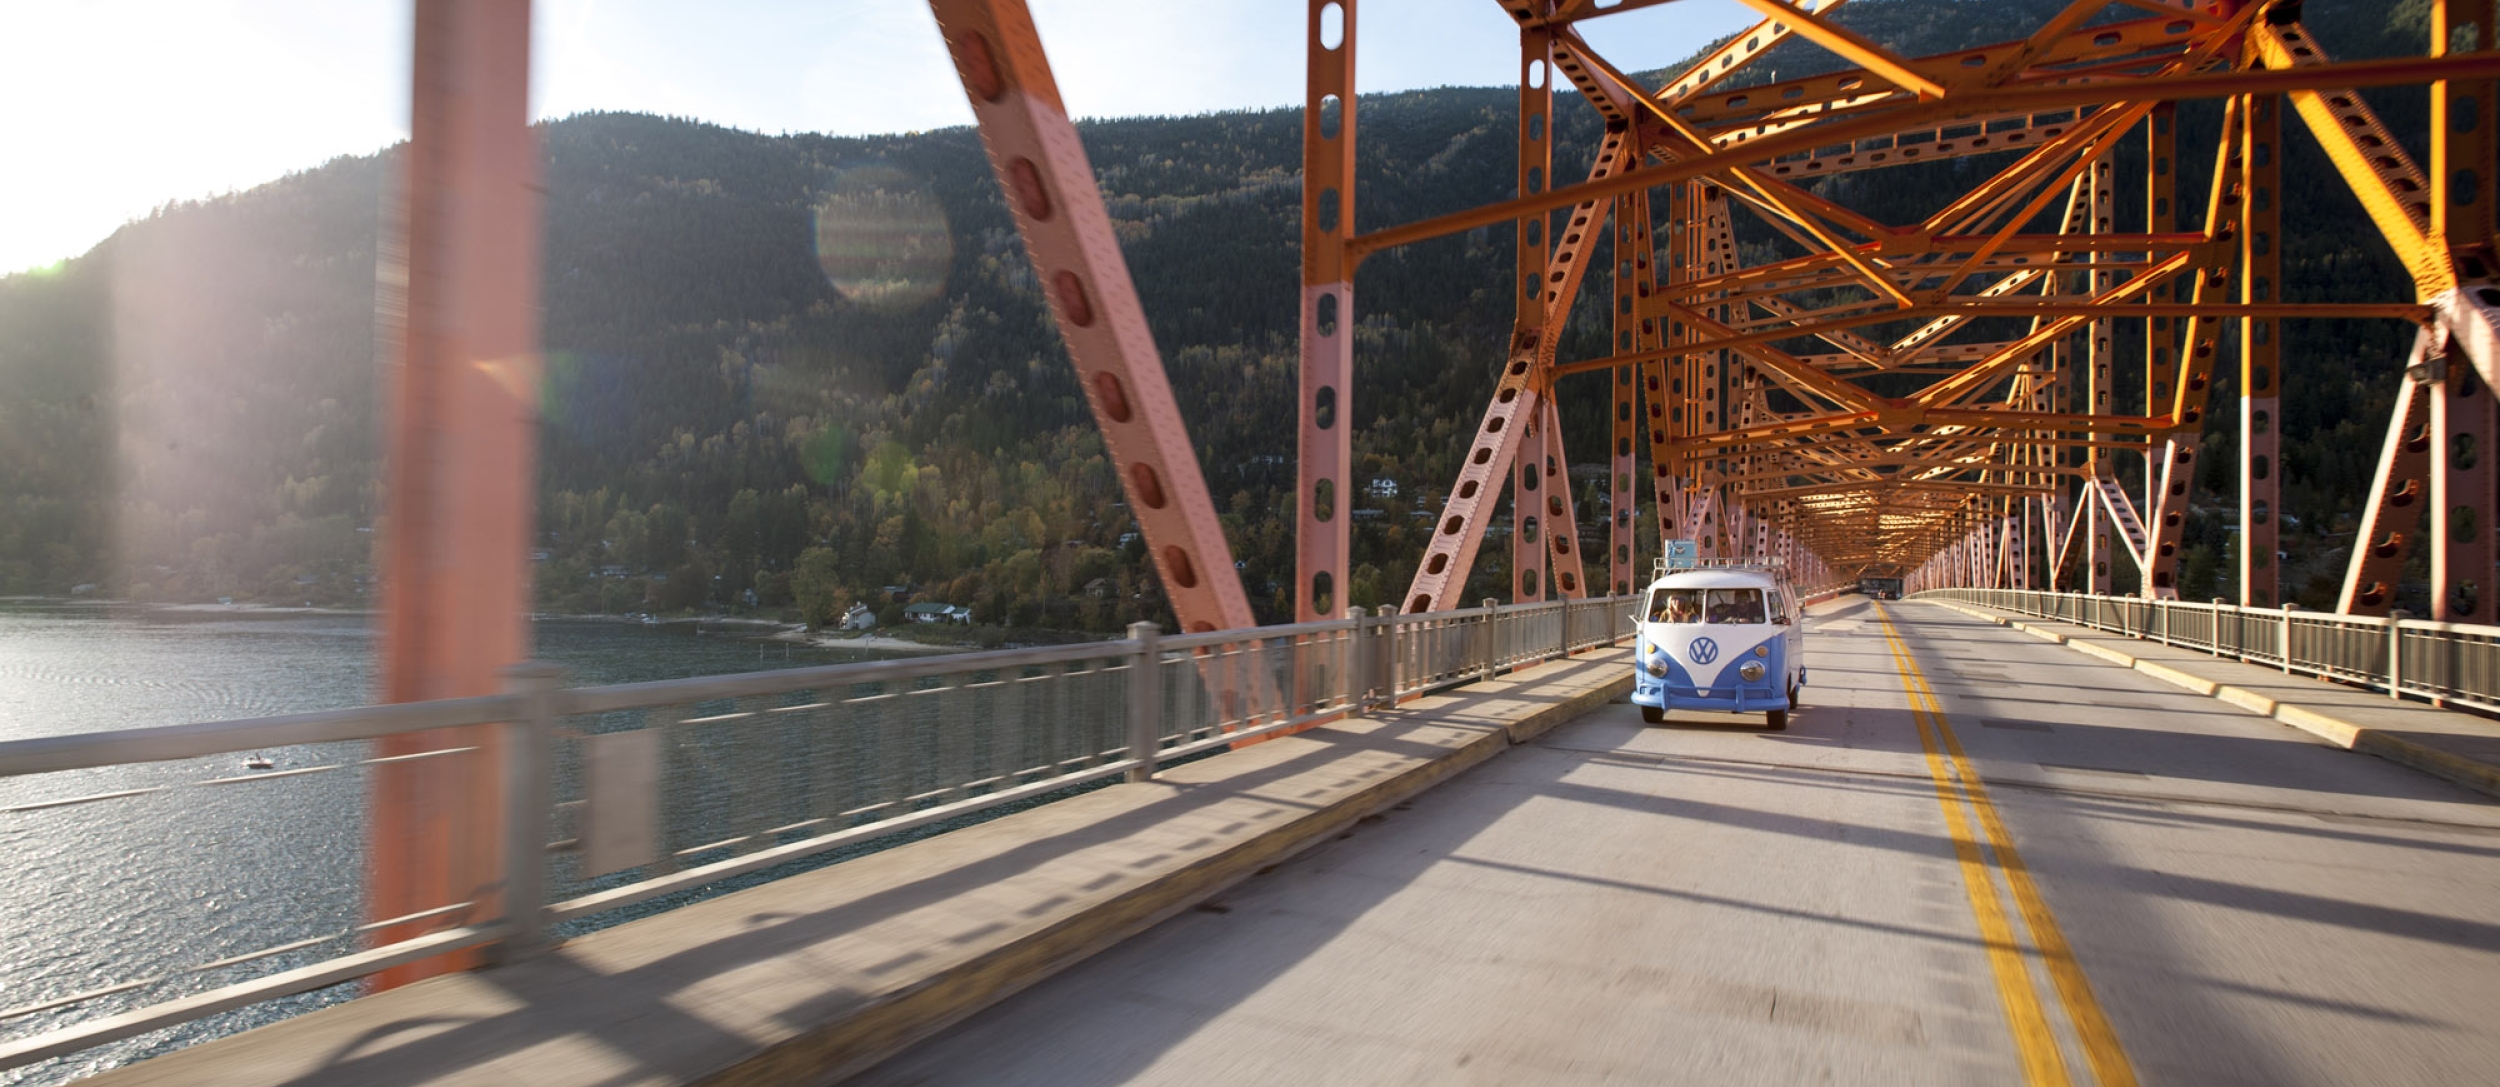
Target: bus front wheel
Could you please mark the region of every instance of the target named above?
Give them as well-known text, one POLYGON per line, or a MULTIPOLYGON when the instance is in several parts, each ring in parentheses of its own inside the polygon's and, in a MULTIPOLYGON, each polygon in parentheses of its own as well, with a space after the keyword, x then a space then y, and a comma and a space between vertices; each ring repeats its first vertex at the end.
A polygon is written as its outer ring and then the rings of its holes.
POLYGON ((1766 713, 1768 729, 1772 731, 1781 731, 1786 729, 1788 721, 1788 712, 1784 710, 1771 710, 1766 713))

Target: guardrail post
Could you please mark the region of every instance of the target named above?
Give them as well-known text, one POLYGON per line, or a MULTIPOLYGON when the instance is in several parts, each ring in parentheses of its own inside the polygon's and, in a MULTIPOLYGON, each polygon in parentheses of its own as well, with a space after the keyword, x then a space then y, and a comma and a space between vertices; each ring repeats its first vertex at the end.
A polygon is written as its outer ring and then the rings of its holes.
POLYGON ((2401 664, 2402 622, 2412 616, 2404 609, 2396 608, 2390 611, 2385 623, 2386 687, 2391 699, 2402 699, 2402 668, 2401 664))
POLYGON ((2292 670, 2292 647, 2293 613, 2300 610, 2296 603, 2286 602, 2282 605, 2282 613, 2279 652, 2282 672, 2289 675, 2292 670))
POLYGON ((1347 717, 1362 717, 1367 707, 1370 669, 1368 663, 1368 643, 1365 637, 1367 611, 1359 606, 1351 606, 1346 613, 1350 625, 1345 642, 1344 679, 1346 690, 1345 704, 1347 717))
POLYGON ((1159 628, 1152 622, 1137 622, 1128 627, 1129 638, 1133 645, 1128 690, 1128 740, 1130 757, 1137 763, 1126 773, 1128 783, 1145 783, 1152 780, 1156 770, 1162 731, 1159 628))
POLYGON ((1398 701, 1399 666, 1397 625, 1398 613, 1391 612, 1380 621, 1381 657, 1379 672, 1384 705, 1389 708, 1394 708, 1398 701))
POLYGON ((1482 679, 1489 681, 1498 673, 1501 650, 1501 618, 1496 598, 1482 598, 1485 636, 1482 679))
POLYGON ((565 672, 551 663, 532 661, 517 665, 506 671, 507 690, 523 699, 521 712, 505 726, 504 836, 503 937, 493 952, 496 963, 507 964, 533 957, 547 949, 545 870, 550 831, 556 697, 565 672))

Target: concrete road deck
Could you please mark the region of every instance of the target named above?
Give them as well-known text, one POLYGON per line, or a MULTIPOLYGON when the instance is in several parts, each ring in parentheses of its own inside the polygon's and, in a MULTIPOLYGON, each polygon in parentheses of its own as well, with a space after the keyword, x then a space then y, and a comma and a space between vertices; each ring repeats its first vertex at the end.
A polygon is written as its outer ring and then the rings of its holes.
POLYGON ((1624 703, 1564 726, 961 1024, 859 1078, 872 1084, 2120 1084, 2462 1084, 2500 1081, 2500 813, 2488 798, 2395 764, 2330 748, 2279 723, 2118 665, 1942 608, 1851 600, 1818 609, 1809 624, 1814 684, 1786 734, 1763 733, 1755 720, 1686 714, 1650 728, 1624 703), (1924 683, 1904 677, 1887 624, 1924 683))

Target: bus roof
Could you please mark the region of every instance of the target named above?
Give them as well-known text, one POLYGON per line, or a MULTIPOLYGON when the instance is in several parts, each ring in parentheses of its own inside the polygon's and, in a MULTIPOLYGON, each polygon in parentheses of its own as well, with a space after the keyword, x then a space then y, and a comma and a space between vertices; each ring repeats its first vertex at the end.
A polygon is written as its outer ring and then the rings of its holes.
POLYGON ((1769 589, 1777 587, 1779 580, 1767 571, 1729 568, 1712 569, 1691 569, 1672 572, 1652 582, 1648 589, 1673 588, 1699 589, 1722 588, 1754 588, 1769 589))

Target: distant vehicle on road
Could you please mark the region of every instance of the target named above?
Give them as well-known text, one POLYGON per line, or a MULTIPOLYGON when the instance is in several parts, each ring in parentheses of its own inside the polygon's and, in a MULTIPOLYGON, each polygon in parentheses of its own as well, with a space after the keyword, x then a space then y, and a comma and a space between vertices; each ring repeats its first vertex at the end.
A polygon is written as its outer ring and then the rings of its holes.
POLYGON ((1802 634, 1784 579, 1763 568, 1717 567, 1683 570, 1665 574, 1651 583, 1636 621, 1636 685, 1632 698, 1646 723, 1661 723, 1670 709, 1764 713, 1770 730, 1782 730, 1806 680, 1802 634))
POLYGON ((1859 582, 1859 593, 1875 600, 1897 600, 1901 598, 1902 588, 1902 578, 1862 577, 1859 582))

